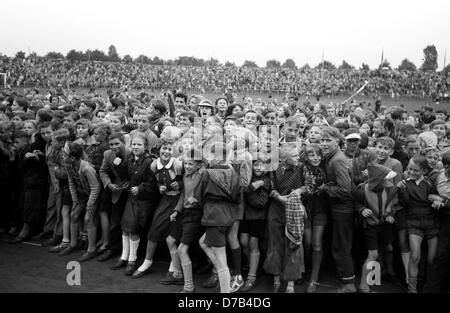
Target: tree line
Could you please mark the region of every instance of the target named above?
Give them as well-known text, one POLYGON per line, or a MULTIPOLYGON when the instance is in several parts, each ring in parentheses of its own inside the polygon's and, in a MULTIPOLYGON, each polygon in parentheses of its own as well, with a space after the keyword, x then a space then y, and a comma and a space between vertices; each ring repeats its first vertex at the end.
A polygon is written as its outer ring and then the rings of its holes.
MULTIPOLYGON (((73 49, 68 52, 65 56, 59 52, 49 52, 44 56, 39 56, 33 51, 27 58, 64 59, 70 61, 93 61, 134 63, 156 65, 172 65, 193 66, 197 67, 206 66, 217 66, 222 65, 217 59, 204 59, 186 56, 182 56, 173 60, 164 60, 156 56, 152 58, 142 54, 135 58, 133 58, 128 54, 121 58, 118 53, 114 45, 110 45, 107 54, 99 49, 91 50, 87 50, 84 52, 73 49)), ((414 72, 419 70, 422 71, 436 71, 438 67, 438 54, 435 45, 429 45, 423 49, 423 62, 419 69, 412 61, 405 58, 397 68, 397 70, 414 72)), ((330 61, 324 60, 314 67, 315 69, 332 70, 338 69, 344 71, 356 69, 345 60, 337 67, 330 61)), ((277 60, 273 59, 266 61, 266 68, 276 69, 280 68, 299 69, 293 59, 289 58, 282 63, 277 60)), ((249 60, 245 60, 241 67, 258 68, 256 62, 249 60)), ((384 58, 377 69, 392 68, 388 60, 384 58)), ((20 51, 15 54, 15 59, 26 59, 25 52, 20 51)), ((223 65, 227 67, 237 67, 234 62, 226 61, 223 65)), ((364 62, 359 69, 365 71, 369 71, 370 67, 364 62)), ((443 70, 446 76, 450 71, 450 63, 443 70)), ((312 68, 309 64, 300 67, 301 70, 308 70, 312 68)))

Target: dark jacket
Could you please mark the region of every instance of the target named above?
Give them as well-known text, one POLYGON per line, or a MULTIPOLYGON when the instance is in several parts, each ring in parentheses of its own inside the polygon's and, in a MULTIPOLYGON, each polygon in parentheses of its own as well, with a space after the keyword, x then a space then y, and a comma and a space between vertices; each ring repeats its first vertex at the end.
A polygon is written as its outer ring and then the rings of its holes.
POLYGON ((351 179, 347 163, 346 157, 339 147, 335 151, 324 157, 326 180, 327 182, 324 191, 328 197, 331 212, 344 213, 352 213, 354 209, 354 206, 352 198, 352 194, 351 179))
MULTIPOLYGON (((111 150, 107 150, 104 154, 103 161, 99 171, 100 178, 104 188, 107 188, 110 183, 116 184, 120 186, 128 181, 128 175, 126 166, 125 161, 129 155, 129 151, 125 149, 125 156, 120 157, 121 161, 119 165, 114 165, 114 160, 116 157, 115 153, 111 150)), ((120 197, 123 190, 119 190, 119 191, 111 193, 113 203, 117 203, 117 202, 120 197)))
POLYGON ((368 164, 372 161, 376 161, 376 154, 367 150, 358 148, 358 149, 353 157, 345 156, 352 162, 349 164, 349 168, 351 175, 351 179, 355 187, 367 180, 367 176, 362 175, 362 172, 368 168, 368 164))
POLYGON ((251 180, 248 186, 244 188, 244 199, 245 203, 244 220, 257 220, 266 219, 266 217, 269 201, 269 196, 271 189, 271 181, 270 174, 267 172, 264 176, 258 177, 252 176, 251 180), (260 187, 255 190, 252 185, 252 183, 260 180, 264 180, 264 186, 260 187))
POLYGON ((91 145, 90 145, 85 148, 86 161, 90 162, 93 166, 98 174, 103 161, 105 151, 109 150, 109 146, 108 142, 105 142, 99 143, 96 142, 91 145))
POLYGON ((195 197, 203 207, 202 225, 211 227, 212 226, 231 226, 234 221, 231 210, 235 208, 235 204, 240 201, 241 188, 239 184, 239 178, 238 176, 232 167, 208 169, 203 176, 195 197))
POLYGON ((378 201, 372 201, 372 198, 367 195, 372 193, 373 199, 378 195, 375 192, 368 190, 368 183, 363 183, 358 186, 356 196, 356 209, 359 214, 361 214, 363 210, 367 208, 371 210, 374 213, 365 219, 369 225, 376 225, 380 224, 384 222, 387 216, 394 216, 397 208, 398 200, 397 191, 395 186, 391 186, 386 188, 380 192, 385 196, 386 205, 384 206, 381 205, 381 212, 378 201))
POLYGON ((68 166, 66 167, 68 175, 69 187, 73 203, 79 202, 83 198, 87 200, 86 207, 89 208, 95 208, 98 203, 101 187, 100 181, 98 178, 97 174, 91 164, 83 160, 80 160, 80 165, 77 172, 73 173, 68 166))
POLYGON ((24 189, 37 188, 46 185, 48 179, 47 174, 48 170, 44 154, 38 154, 37 158, 33 157, 26 158, 25 156, 27 152, 31 153, 34 151, 32 146, 28 145, 22 151, 17 154, 15 162, 16 162, 20 177, 22 178, 23 187, 24 189))
POLYGON ((150 167, 152 160, 148 154, 146 154, 137 160, 136 161, 135 156, 130 154, 126 160, 126 164, 129 182, 129 190, 133 187, 138 187, 139 191, 137 195, 134 198, 137 200, 155 200, 155 202, 158 202, 160 197, 155 175, 150 167))

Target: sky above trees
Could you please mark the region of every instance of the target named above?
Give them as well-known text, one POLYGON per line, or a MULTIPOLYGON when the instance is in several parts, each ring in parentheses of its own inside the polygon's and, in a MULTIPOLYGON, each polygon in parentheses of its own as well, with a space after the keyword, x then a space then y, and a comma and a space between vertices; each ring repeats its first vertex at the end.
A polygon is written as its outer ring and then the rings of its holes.
POLYGON ((340 66, 343 60, 358 68, 365 62, 372 68, 380 64, 382 51, 391 65, 397 66, 406 58, 419 67, 423 62, 423 49, 428 45, 435 45, 438 53, 438 70, 442 69, 445 50, 450 54, 450 26, 447 15, 450 10, 450 2, 445 0, 415 1, 388 1, 326 0, 304 1, 284 0, 270 1, 238 0, 220 1, 194 0, 185 1, 179 0, 151 1, 132 0, 122 1, 83 0, 73 1, 39 0, 1 0, 0 5, 3 25, 9 25, 3 28, 0 52, 13 57, 17 51, 34 52, 43 55, 50 51, 61 52, 64 56, 72 49, 83 51, 98 49, 107 52, 110 45, 114 44, 120 57, 129 54, 133 59, 142 54, 151 57, 157 56, 164 59, 175 59, 181 56, 193 56, 204 59, 217 58, 222 64, 229 60, 240 66, 246 60, 253 60, 260 66, 265 66, 267 61, 273 59, 282 62, 291 57, 299 67, 308 63, 314 67, 324 59, 340 66))

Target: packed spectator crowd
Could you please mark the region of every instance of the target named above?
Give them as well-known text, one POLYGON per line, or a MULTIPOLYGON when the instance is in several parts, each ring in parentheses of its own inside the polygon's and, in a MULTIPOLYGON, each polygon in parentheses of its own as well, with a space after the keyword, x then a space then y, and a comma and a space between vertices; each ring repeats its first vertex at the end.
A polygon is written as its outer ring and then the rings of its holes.
MULTIPOLYGON (((195 292, 193 269, 209 263, 211 275, 202 287, 220 286, 220 292, 251 291, 263 273, 273 276, 273 292, 279 292, 282 284, 286 292, 294 293, 296 283, 308 282, 307 292, 316 292, 320 284, 320 271, 325 250, 330 251, 341 283, 340 292, 369 292, 367 263, 377 260, 382 264, 383 279, 406 286, 409 292, 444 290, 450 251, 450 124, 448 112, 427 105, 415 112, 408 112, 401 107, 385 107, 378 101, 374 104, 350 102, 338 106, 323 103, 299 102, 297 94, 288 94, 278 101, 246 98, 241 103, 232 95, 209 99, 176 91, 159 94, 110 91, 106 97, 96 93, 76 94, 61 85, 66 78, 72 84, 161 84, 154 88, 198 80, 206 86, 237 84, 269 89, 308 74, 286 70, 210 68, 160 68, 145 66, 144 75, 139 65, 93 63, 43 62, 36 64, 15 64, 8 68, 22 77, 21 83, 56 83, 58 87, 51 93, 34 88, 19 92, 6 88, 0 96, 0 165, 1 233, 11 235, 10 244, 16 244, 36 236, 50 252, 64 256, 79 253, 79 262, 117 258, 110 268, 138 279, 151 273, 157 245, 167 245, 172 261, 162 284, 183 286, 182 292, 195 292), (138 246, 146 248, 145 259, 138 260, 138 246), (352 251, 364 251, 358 259, 352 251), (361 271, 359 285, 354 274, 361 271), (394 258, 402 265, 394 269, 394 258), (326 244, 326 233, 332 241, 326 244)), ((326 76, 341 88, 350 90, 366 74, 351 72, 342 76, 326 76)))
POLYGON ((102 88, 127 86, 132 89, 168 89, 181 88, 185 90, 198 90, 221 93, 228 88, 239 91, 271 93, 282 92, 290 92, 305 95, 328 95, 332 96, 349 94, 360 87, 361 83, 367 80, 371 83, 365 90, 365 94, 376 95, 385 95, 398 98, 402 97, 441 98, 448 94, 450 87, 450 79, 436 72, 384 70, 364 70, 360 69, 338 70, 323 70, 319 68, 306 68, 300 69, 278 68, 230 67, 220 66, 206 67, 154 65, 137 63, 88 61, 51 60, 42 58, 38 59, 15 59, 3 57, 0 60, 0 72, 7 73, 7 85, 14 87, 53 87, 60 83, 69 88, 102 88))

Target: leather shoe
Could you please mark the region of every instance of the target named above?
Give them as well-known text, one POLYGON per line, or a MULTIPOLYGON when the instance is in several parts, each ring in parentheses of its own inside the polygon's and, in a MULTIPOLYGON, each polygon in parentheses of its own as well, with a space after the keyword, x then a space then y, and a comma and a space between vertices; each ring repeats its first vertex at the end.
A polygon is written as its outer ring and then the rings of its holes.
POLYGON ((95 251, 90 252, 86 251, 78 260, 78 262, 85 262, 90 260, 96 257, 97 256, 97 252, 95 251))
POLYGON ((111 258, 117 254, 113 251, 108 249, 109 250, 107 250, 98 257, 98 260, 99 262, 103 262, 111 258))
POLYGON ((125 275, 130 276, 137 270, 137 262, 135 261, 131 261, 130 263, 130 260, 127 264, 125 271, 125 275))
POLYGON ((119 259, 114 265, 109 268, 112 270, 118 270, 126 266, 127 266, 128 262, 129 261, 125 260, 119 259))
POLYGON ((62 251, 69 246, 70 246, 70 243, 66 242, 61 242, 59 245, 55 246, 49 248, 48 251, 52 253, 58 253, 62 251))
POLYGON ((39 240, 47 239, 51 238, 53 233, 52 231, 44 231, 40 233, 33 238, 39 240))
POLYGON ((172 272, 167 272, 166 277, 160 281, 161 284, 168 285, 182 285, 184 284, 184 280, 183 277, 177 278, 174 277, 174 273, 172 272))
POLYGON ((187 290, 183 288, 180 292, 181 293, 196 293, 196 291, 195 287, 191 290, 187 290))
POLYGON ((53 236, 53 237, 43 243, 42 244, 43 247, 52 247, 58 245, 62 240, 62 236, 53 236))
POLYGON ((77 250, 77 247, 75 246, 69 246, 65 248, 65 249, 58 253, 59 256, 65 256, 70 254, 77 250))
POLYGON ((28 239, 25 237, 16 236, 16 237, 8 242, 11 244, 15 244, 20 243, 28 239))
POLYGON ((142 272, 137 269, 132 275, 132 278, 137 279, 138 279, 149 273, 151 273, 153 270, 151 265, 149 268, 144 271, 142 271, 142 272))
POLYGON ((216 287, 219 283, 218 274, 216 273, 212 273, 210 277, 204 282, 202 283, 202 287, 207 288, 212 288, 216 287))

